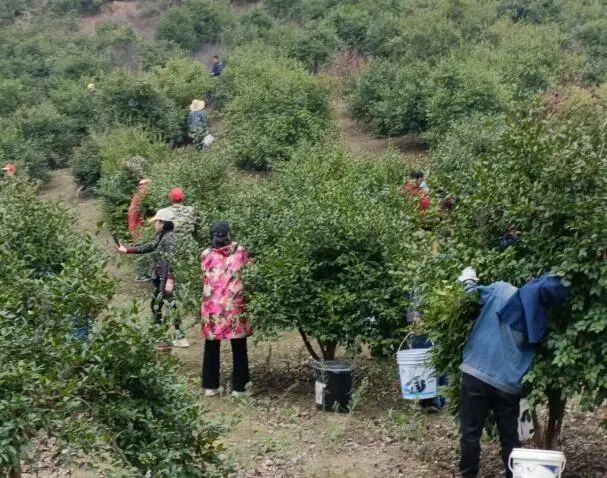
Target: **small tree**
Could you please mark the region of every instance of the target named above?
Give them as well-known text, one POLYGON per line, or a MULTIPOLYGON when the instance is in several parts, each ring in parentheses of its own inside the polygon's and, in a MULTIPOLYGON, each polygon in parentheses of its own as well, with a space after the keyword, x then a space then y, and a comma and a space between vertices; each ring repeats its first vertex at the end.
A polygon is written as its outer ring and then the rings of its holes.
POLYGON ((337 346, 367 342, 380 347, 393 344, 402 334, 405 324, 406 299, 394 272, 403 255, 415 256, 420 253, 410 232, 407 216, 403 212, 397 191, 403 165, 396 159, 382 163, 353 158, 338 148, 301 151, 296 159, 274 174, 272 182, 262 187, 252 200, 248 210, 237 209, 241 219, 240 241, 250 247, 256 259, 247 280, 251 290, 250 312, 259 331, 267 333, 290 328, 298 330, 311 356, 315 358, 334 359, 337 346))
POLYGON ((442 61, 432 73, 431 80, 428 90, 427 117, 429 126, 435 133, 440 134, 445 132, 453 122, 481 113, 487 114, 503 111, 511 97, 510 91, 497 72, 487 69, 482 60, 473 58, 468 60, 464 60, 454 55, 442 61))
MULTIPOLYGON (((607 165, 605 120, 607 113, 606 93, 602 88, 594 96, 583 90, 573 90, 547 98, 528 114, 511 118, 490 149, 468 156, 469 165, 463 173, 442 160, 433 171, 436 182, 447 176, 453 194, 458 197, 457 219, 450 224, 449 235, 440 236, 441 249, 450 252, 442 256, 442 272, 436 275, 453 280, 459 268, 471 264, 477 267, 483 281, 505 280, 520 286, 529 278, 547 272, 557 273, 570 288, 570 304, 552 317, 548 339, 540 345, 534 366, 524 380, 534 404, 548 404, 548 423, 536 429, 538 440, 544 448, 557 447, 566 399, 578 393, 585 404, 600 404, 606 396, 603 347, 607 329, 607 245, 603 232, 607 226, 607 212, 604 199, 607 194, 607 180, 602 172, 607 165), (520 232, 520 240, 505 248, 499 246, 499 238, 512 225, 520 232)), ((460 360, 458 349, 443 350, 443 359, 456 363, 460 360)), ((432 333, 440 335, 437 325, 449 323, 435 318, 429 325, 432 333)))
POLYGON ((300 145, 318 143, 326 136, 330 125, 330 109, 328 88, 322 80, 309 74, 295 61, 282 58, 273 58, 267 54, 247 51, 243 51, 230 57, 230 72, 225 81, 232 82, 231 98, 225 107, 225 122, 229 147, 236 163, 243 168, 263 170, 290 158, 300 145))
POLYGON ((213 2, 206 0, 188 0, 182 5, 172 7, 161 17, 158 29, 158 38, 162 40, 172 40, 186 50, 193 51, 200 47, 205 42, 217 41, 228 19, 226 11, 226 4, 222 2, 213 2))
POLYGON ((327 23, 319 23, 315 21, 305 27, 302 32, 299 39, 293 45, 289 55, 297 59, 307 66, 312 73, 318 73, 320 69, 336 52, 339 45, 339 40, 334 29, 327 23))
POLYGON ((104 219, 111 230, 120 233, 126 231, 126 217, 128 206, 137 186, 138 181, 144 178, 149 174, 152 164, 162 159, 167 152, 165 144, 157 137, 140 128, 118 126, 103 134, 94 135, 92 139, 97 148, 101 164, 101 173, 97 191, 103 199, 103 207, 104 219))
POLYGON ((119 123, 134 126, 142 126, 156 133, 162 134, 166 140, 179 140, 183 134, 182 127, 184 120, 183 113, 165 93, 159 90, 149 77, 131 74, 124 72, 115 72, 98 83, 98 97, 96 98, 103 122, 108 125, 119 123))
POLYGON ((374 135, 379 136, 393 136, 403 134, 420 132, 426 130, 427 98, 429 88, 428 81, 429 67, 424 63, 409 64, 404 66, 384 60, 376 60, 371 62, 361 76, 356 80, 349 97, 349 103, 353 116, 363 120, 369 124, 374 135))

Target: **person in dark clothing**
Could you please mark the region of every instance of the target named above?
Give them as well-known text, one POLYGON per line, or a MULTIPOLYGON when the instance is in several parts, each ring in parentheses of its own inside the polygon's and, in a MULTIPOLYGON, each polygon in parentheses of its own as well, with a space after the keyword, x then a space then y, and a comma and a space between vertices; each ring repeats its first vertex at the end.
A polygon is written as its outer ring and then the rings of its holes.
POLYGON ((478 476, 480 456, 480 441, 487 417, 492 410, 497 425, 502 449, 502 456, 506 469, 506 477, 511 478, 512 474, 508 468, 508 460, 513 448, 521 447, 518 432, 519 405, 522 394, 522 380, 533 362, 537 343, 548 333, 546 310, 562 305, 567 297, 567 291, 558 277, 548 274, 527 284, 519 289, 506 282, 498 281, 486 286, 479 286, 475 270, 467 266, 457 280, 463 283, 466 293, 478 293, 482 308, 465 345, 461 364, 462 380, 460 394, 460 471, 463 478, 473 478, 478 476))
POLYGON ((224 64, 220 59, 218 55, 214 55, 213 57, 210 76, 220 76, 224 68, 224 64))
MULTIPOLYGON (((173 294, 175 286, 174 277, 171 261, 175 246, 174 221, 174 213, 168 208, 157 210, 155 216, 148 221, 153 222, 156 234, 152 241, 138 246, 129 246, 121 245, 117 246, 117 251, 126 254, 142 254, 151 253, 153 257, 153 268, 152 281, 155 287, 154 295, 151 301, 151 308, 155 324, 160 324, 164 323, 162 309, 165 302, 173 303, 173 294)), ((175 325, 176 330, 181 334, 180 325, 176 320, 175 325)))

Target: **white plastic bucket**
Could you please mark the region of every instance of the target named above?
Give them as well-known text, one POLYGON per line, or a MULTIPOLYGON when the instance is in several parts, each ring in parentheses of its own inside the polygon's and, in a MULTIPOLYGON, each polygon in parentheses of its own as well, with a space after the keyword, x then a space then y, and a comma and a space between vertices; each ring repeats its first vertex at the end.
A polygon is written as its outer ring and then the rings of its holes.
POLYGON ((564 454, 559 451, 532 449, 514 448, 510 455, 508 465, 513 474, 513 478, 560 478, 565 467, 566 461, 564 454))
POLYGON ((430 348, 420 349, 409 349, 401 350, 405 338, 396 354, 396 358, 399 369, 402 398, 410 400, 434 398, 438 393, 437 379, 431 366, 429 356, 430 348))

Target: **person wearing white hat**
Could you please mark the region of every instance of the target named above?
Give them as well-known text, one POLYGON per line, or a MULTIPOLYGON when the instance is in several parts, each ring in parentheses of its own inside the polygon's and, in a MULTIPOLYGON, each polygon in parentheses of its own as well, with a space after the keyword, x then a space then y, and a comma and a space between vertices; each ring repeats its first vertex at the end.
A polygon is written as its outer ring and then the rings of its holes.
POLYGON ((204 145, 204 138, 209 134, 209 126, 208 115, 204 110, 206 106, 205 102, 202 100, 194 99, 191 104, 187 120, 188 124, 188 135, 192 142, 196 147, 197 149, 201 149, 204 145))
MULTIPOLYGON (((173 293, 175 288, 174 273, 172 266, 172 258, 175 247, 174 222, 175 217, 173 212, 170 208, 158 209, 154 217, 148 220, 153 224, 156 234, 151 242, 134 246, 127 246, 120 244, 116 246, 117 251, 124 254, 141 254, 152 253, 154 262, 152 277, 155 290, 151 303, 151 308, 155 323, 161 325, 163 321, 162 307, 165 301, 174 305, 173 293)), ((173 343, 177 346, 189 346, 183 338, 183 333, 180 328, 180 323, 176 319, 175 328, 180 338, 173 343)))
POLYGON ((93 83, 89 83, 87 86, 87 92, 90 94, 96 94, 96 85, 93 83))

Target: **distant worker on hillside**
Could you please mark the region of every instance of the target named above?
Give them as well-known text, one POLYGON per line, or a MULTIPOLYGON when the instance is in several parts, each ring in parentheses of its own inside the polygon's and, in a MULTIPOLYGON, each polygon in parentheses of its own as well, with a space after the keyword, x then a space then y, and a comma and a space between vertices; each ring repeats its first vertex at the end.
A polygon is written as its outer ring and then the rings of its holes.
POLYGON ((191 104, 187 120, 188 124, 188 136, 197 149, 201 149, 209 145, 209 123, 207 114, 204 110, 207 104, 202 100, 194 99, 191 104))
POLYGON ((87 86, 87 91, 90 95, 94 95, 97 93, 96 86, 94 83, 89 83, 87 86))
POLYGON ((426 211, 430 206, 429 188, 424 178, 424 172, 415 170, 410 173, 408 181, 403 184, 400 189, 400 194, 407 194, 413 198, 419 198, 419 208, 426 211))
POLYGON ((218 55, 214 55, 213 57, 210 76, 220 76, 224 68, 224 64, 220 59, 218 55))
POLYGON ((11 177, 16 175, 16 166, 13 162, 8 162, 2 169, 2 176, 6 176, 11 177))

